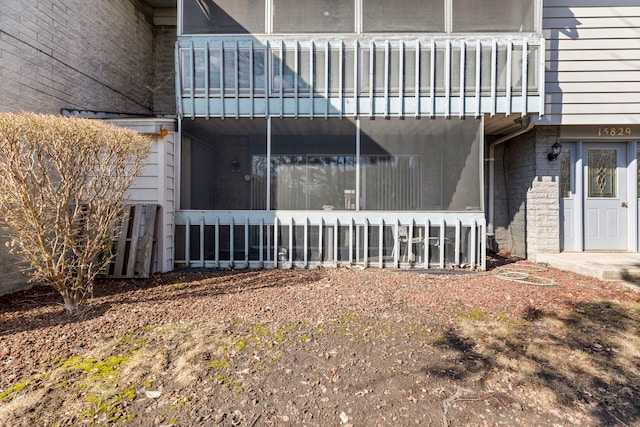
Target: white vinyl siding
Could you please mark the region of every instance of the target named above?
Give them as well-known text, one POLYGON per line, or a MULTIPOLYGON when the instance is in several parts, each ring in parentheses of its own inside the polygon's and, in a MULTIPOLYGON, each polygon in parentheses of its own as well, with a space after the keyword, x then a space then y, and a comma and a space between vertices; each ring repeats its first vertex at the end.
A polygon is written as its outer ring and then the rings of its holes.
POLYGON ((544 35, 547 41, 546 58, 546 98, 545 115, 541 121, 550 124, 591 124, 595 123, 632 124, 640 123, 640 6, 636 0, 613 0, 605 2, 598 0, 549 0, 544 2, 543 21, 544 35))

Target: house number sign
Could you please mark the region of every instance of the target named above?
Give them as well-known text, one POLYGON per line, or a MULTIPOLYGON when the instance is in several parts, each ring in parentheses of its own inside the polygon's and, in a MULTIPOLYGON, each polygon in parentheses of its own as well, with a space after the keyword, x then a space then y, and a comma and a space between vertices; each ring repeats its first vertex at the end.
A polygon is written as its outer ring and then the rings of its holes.
POLYGON ((634 125, 630 126, 626 125, 608 125, 606 126, 566 126, 561 128, 561 138, 565 140, 606 140, 610 139, 627 141, 640 139, 640 126, 634 125))
POLYGON ((612 136, 610 137, 619 136, 633 136, 633 129, 630 127, 598 127, 598 137, 605 136, 612 136))

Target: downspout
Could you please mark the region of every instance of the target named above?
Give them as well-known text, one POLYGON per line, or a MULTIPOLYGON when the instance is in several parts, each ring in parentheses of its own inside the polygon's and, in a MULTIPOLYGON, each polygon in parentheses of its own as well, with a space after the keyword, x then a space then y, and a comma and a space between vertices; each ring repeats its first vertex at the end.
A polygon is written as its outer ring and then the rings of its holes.
POLYGON ((495 165, 495 147, 516 137, 530 131, 534 126, 534 122, 527 116, 522 118, 522 122, 523 128, 506 135, 491 143, 489 147, 489 157, 486 159, 489 163, 489 188, 487 220, 487 245, 491 250, 495 250, 495 241, 494 218, 495 214, 494 209, 495 187, 495 171, 494 173, 495 165))

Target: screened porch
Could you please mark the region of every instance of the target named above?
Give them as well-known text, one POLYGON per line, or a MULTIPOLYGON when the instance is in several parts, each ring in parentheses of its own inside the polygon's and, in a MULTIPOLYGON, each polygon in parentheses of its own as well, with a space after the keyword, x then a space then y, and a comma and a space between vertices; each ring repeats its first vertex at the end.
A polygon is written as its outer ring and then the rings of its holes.
POLYGON ((182 125, 181 209, 176 216, 176 264, 193 267, 302 267, 343 265, 388 267, 395 266, 443 267, 449 265, 484 268, 485 234, 482 189, 482 121, 472 118, 462 120, 306 119, 272 119, 183 120, 182 125))

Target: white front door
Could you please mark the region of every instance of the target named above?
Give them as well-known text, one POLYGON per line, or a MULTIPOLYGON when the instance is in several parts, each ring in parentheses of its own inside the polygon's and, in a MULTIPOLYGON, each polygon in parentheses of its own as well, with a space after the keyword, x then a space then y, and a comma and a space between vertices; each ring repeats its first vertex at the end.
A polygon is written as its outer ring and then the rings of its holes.
POLYGON ((584 250, 628 250, 627 219, 628 211, 626 165, 626 145, 622 143, 584 143, 582 156, 584 168, 584 250))

